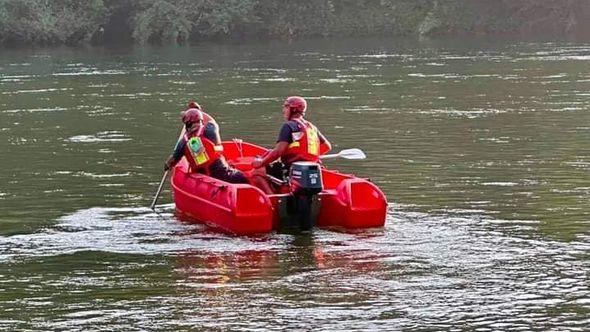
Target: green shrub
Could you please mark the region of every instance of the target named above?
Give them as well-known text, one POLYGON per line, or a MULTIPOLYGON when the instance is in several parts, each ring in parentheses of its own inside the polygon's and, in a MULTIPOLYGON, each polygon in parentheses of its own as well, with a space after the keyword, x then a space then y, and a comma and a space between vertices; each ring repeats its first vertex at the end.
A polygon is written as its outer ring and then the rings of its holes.
POLYGON ((0 0, 0 41, 11 43, 60 44, 75 44, 87 40, 103 21, 107 11, 102 0, 90 0, 86 1, 66 0, 0 0))
POLYGON ((524 31, 534 32, 540 30, 552 32, 584 31, 590 20, 587 0, 524 0, 520 1, 502 0, 491 1, 487 0, 0 0, 0 43, 55 44, 75 44, 87 41, 97 31, 105 32, 105 39, 95 37, 95 41, 135 40, 138 44, 153 43, 182 43, 188 40, 196 41, 204 39, 254 35, 287 38, 303 36, 364 35, 373 34, 396 35, 434 35, 464 33, 502 33, 524 31))

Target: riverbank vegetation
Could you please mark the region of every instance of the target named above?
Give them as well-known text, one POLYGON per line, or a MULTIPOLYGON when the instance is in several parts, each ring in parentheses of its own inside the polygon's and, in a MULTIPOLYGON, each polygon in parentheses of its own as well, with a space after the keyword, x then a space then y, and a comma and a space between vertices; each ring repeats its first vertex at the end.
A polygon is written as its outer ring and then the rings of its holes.
POLYGON ((131 0, 0 0, 0 45, 75 45, 84 43, 103 44, 122 43, 149 44, 192 43, 208 39, 283 38, 293 38, 309 36, 372 35, 397 35, 517 34, 558 36, 587 34, 590 29, 590 9, 586 0, 407 0, 131 0))

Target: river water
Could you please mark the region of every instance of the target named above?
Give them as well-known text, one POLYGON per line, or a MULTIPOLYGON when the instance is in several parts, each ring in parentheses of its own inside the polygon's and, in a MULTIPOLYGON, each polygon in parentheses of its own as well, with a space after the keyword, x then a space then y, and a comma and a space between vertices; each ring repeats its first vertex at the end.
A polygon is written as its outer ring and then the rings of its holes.
POLYGON ((496 331, 500 330, 583 331, 590 325, 590 44, 582 42, 539 42, 463 40, 396 40, 380 38, 200 45, 191 47, 113 49, 0 50, 0 330, 326 330, 453 330, 496 331), (328 167, 372 179, 387 194, 390 207, 385 228, 345 233, 319 229, 307 233, 234 237, 176 219, 169 187, 164 191, 157 214, 147 209, 161 176, 163 162, 170 153, 180 128, 179 112, 189 99, 197 100, 220 122, 223 139, 239 138, 272 147, 281 123, 281 104, 285 95, 302 94, 310 102, 308 116, 334 144, 336 150, 358 146, 369 156, 365 161, 329 160, 328 167))

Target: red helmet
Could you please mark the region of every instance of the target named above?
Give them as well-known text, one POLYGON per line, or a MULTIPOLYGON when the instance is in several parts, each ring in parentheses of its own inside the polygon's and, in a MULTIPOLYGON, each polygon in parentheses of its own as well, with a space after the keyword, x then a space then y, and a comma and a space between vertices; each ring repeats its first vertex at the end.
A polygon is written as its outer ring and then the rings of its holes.
POLYGON ((186 124, 191 123, 202 122, 203 120, 203 114, 199 109, 195 108, 191 108, 182 113, 182 122, 186 124))
POLYGON ((190 109, 195 108, 201 110, 202 110, 202 108, 198 103, 194 101, 190 101, 187 108, 190 109))
POLYGON ((284 105, 289 107, 292 113, 296 113, 303 114, 305 113, 307 107, 307 103, 305 99, 299 96, 290 96, 285 100, 284 105))

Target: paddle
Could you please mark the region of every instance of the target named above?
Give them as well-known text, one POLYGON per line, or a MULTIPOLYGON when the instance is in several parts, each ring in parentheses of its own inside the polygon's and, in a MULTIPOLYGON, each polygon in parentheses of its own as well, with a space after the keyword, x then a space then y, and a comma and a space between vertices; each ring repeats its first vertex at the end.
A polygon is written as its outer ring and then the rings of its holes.
MULTIPOLYGON (((163 187, 165 181, 169 172, 169 170, 165 170, 163 175, 156 193, 154 198, 149 208, 155 211, 155 206, 163 187)), ((184 135, 185 131, 185 127, 183 125, 182 127, 179 135, 179 139, 184 135)))
POLYGON ((322 155, 321 154, 320 159, 325 159, 336 158, 338 157, 346 159, 355 160, 365 159, 366 157, 365 153, 361 150, 357 148, 353 148, 351 149, 347 149, 343 150, 336 154, 332 154, 322 155))
POLYGON ((168 174, 169 170, 165 170, 163 176, 161 180, 155 196, 150 206, 150 210, 151 208, 154 212, 155 210, 155 206, 158 198, 162 190, 163 186, 168 174))

